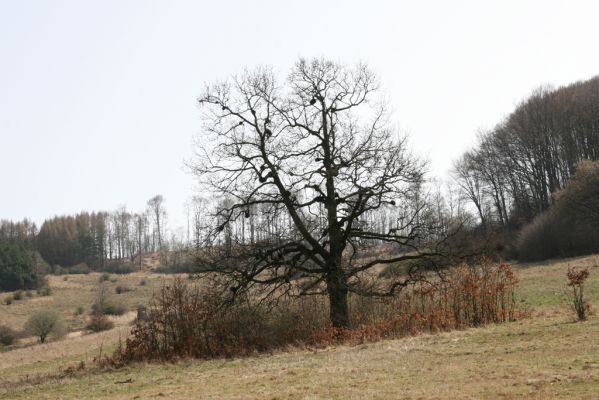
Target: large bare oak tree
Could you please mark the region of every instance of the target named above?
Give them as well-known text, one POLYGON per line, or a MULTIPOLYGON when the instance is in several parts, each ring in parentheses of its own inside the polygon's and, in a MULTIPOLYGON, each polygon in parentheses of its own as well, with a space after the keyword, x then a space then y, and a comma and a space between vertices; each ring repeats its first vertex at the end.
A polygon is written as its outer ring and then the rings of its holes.
POLYGON ((414 279, 412 274, 382 285, 363 278, 375 266, 430 256, 435 251, 427 244, 427 252, 419 250, 424 241, 417 196, 423 180, 423 163, 407 152, 405 139, 392 128, 385 104, 381 99, 377 79, 365 65, 351 68, 321 59, 307 60, 301 59, 292 69, 286 80, 280 84, 271 69, 261 68, 222 83, 208 85, 199 100, 202 107, 204 130, 198 139, 197 156, 192 167, 207 191, 222 199, 217 214, 214 236, 226 234, 228 225, 250 216, 251 210, 274 210, 288 219, 288 228, 271 240, 254 243, 228 243, 227 251, 220 251, 213 268, 230 278, 230 292, 237 293, 259 285, 268 288, 269 294, 293 289, 299 294, 327 293, 329 299, 331 323, 337 327, 349 326, 348 293, 354 292, 366 295, 391 295, 414 279), (395 218, 381 231, 369 225, 367 216, 384 211, 395 218), (376 252, 365 258, 362 249, 369 244, 393 244, 395 252, 376 252))

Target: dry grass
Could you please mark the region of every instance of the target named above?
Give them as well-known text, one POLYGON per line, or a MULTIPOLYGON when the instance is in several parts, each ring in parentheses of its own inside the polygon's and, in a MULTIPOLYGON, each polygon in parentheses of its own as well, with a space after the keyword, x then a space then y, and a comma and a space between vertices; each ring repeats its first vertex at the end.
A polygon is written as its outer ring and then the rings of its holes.
POLYGON ((141 364, 123 369, 31 385, 23 384, 4 394, 10 398, 51 398, 76 399, 86 392, 86 398, 126 399, 163 397, 171 399, 284 399, 327 398, 350 399, 376 398, 380 399, 515 398, 592 398, 599 389, 599 344, 595 339, 599 333, 599 324, 596 319, 583 324, 572 323, 569 316, 558 315, 478 329, 380 342, 356 347, 341 347, 320 351, 297 351, 266 356, 228 360, 196 361, 179 364, 141 364), (130 379, 131 383, 117 384, 130 379))
MULTIPOLYGON (((101 274, 96 272, 85 275, 49 276, 49 284, 52 291, 50 296, 40 297, 36 294, 31 298, 24 297, 22 301, 15 301, 10 305, 0 304, 0 321, 16 330, 21 330, 28 317, 35 312, 43 308, 49 308, 59 313, 61 319, 65 321, 70 331, 80 330, 85 327, 89 313, 97 295, 95 290, 101 274), (80 315, 74 315, 78 306, 83 307, 84 313, 80 315)), ((109 295, 121 301, 130 309, 135 309, 138 305, 147 303, 153 292, 157 289, 166 281, 172 279, 171 275, 153 274, 143 272, 124 275, 110 275, 116 282, 106 281, 109 295), (134 290, 119 295, 115 294, 116 285, 127 285, 134 290), (147 281, 145 286, 138 285, 143 278, 147 281)), ((2 292, 0 296, 0 300, 10 295, 10 292, 2 292)))
POLYGON ((367 398, 388 399, 413 399, 534 398, 593 399, 599 390, 599 317, 593 316, 585 323, 576 323, 574 314, 565 304, 566 273, 568 266, 589 267, 591 272, 586 288, 587 298, 596 308, 599 304, 599 256, 592 256, 540 264, 516 265, 516 271, 521 280, 519 295, 522 302, 534 310, 532 317, 521 321, 475 329, 386 341, 354 347, 341 346, 317 351, 296 350, 277 354, 227 360, 192 361, 176 364, 139 364, 117 370, 88 373, 58 380, 49 378, 35 384, 27 382, 25 378, 47 373, 92 357, 97 353, 104 333, 104 349, 118 338, 113 331, 68 340, 68 349, 59 342, 48 344, 48 357, 18 366, 18 356, 11 355, 14 351, 0 354, 0 365, 5 365, 0 380, 0 398, 49 398, 75 399, 80 397, 103 399, 165 398, 174 399, 314 399, 318 398, 359 399, 367 398))

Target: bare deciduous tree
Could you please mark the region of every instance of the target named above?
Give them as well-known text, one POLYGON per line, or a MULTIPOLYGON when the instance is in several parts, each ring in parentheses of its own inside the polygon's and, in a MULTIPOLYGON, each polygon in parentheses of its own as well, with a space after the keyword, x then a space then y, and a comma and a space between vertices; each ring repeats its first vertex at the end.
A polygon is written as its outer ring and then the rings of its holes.
POLYGON ((163 221, 165 213, 164 204, 164 199, 162 195, 157 195, 148 200, 147 204, 155 224, 156 232, 158 243, 158 249, 162 251, 162 229, 164 224, 163 221))
POLYGON ((217 213, 214 237, 225 235, 230 240, 230 225, 243 218, 251 218, 251 209, 260 209, 273 215, 269 239, 254 244, 238 243, 226 248, 214 258, 213 268, 226 276, 232 293, 241 293, 252 288, 267 287, 267 294, 295 292, 300 295, 326 293, 329 299, 331 323, 338 327, 349 326, 348 293, 353 292, 365 295, 391 295, 417 278, 414 274, 383 284, 365 279, 366 272, 377 266, 430 256, 436 252, 428 243, 425 251, 419 250, 424 244, 419 216, 422 206, 414 206, 414 191, 419 190, 423 177, 423 163, 408 153, 405 139, 391 129, 385 104, 376 96, 379 86, 374 76, 364 64, 352 69, 329 61, 316 59, 298 61, 284 85, 280 85, 271 70, 262 68, 227 82, 208 86, 198 102, 203 106, 204 134, 197 145, 197 158, 191 165, 205 188, 223 198, 217 213), (384 219, 384 231, 372 227, 367 217, 386 210, 397 210, 395 219, 384 219), (396 253, 376 252, 375 256, 364 258, 361 252, 366 244, 393 244, 396 253))

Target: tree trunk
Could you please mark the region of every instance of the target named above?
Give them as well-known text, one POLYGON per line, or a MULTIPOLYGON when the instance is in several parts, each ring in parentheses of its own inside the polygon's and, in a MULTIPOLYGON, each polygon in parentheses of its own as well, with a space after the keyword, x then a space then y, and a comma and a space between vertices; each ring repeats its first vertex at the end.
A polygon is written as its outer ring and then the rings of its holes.
POLYGON ((349 327, 348 289, 345 280, 341 273, 333 272, 327 278, 327 289, 329 297, 330 315, 330 320, 333 326, 339 328, 344 328, 349 327))

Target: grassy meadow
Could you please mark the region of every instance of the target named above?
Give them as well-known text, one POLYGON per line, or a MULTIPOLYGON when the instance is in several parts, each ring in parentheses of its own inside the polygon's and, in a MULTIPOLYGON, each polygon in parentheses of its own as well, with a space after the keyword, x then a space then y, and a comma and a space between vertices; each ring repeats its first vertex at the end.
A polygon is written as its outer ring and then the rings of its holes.
MULTIPOLYGON (((19 330, 29 314, 38 308, 47 307, 58 310, 73 332, 64 339, 43 344, 23 345, 0 354, 0 399, 78 399, 83 397, 91 399, 197 398, 208 399, 398 399, 559 398, 591 399, 599 397, 599 316, 592 316, 586 322, 575 322, 575 313, 568 307, 567 267, 588 267, 591 273, 585 288, 586 298, 595 308, 599 307, 599 255, 531 264, 515 264, 514 268, 520 280, 517 295, 521 307, 529 311, 530 316, 515 322, 437 334, 429 334, 351 346, 337 346, 324 349, 297 349, 252 357, 203 361, 191 360, 165 364, 135 364, 125 368, 100 371, 88 368, 67 373, 61 372, 68 366, 77 367, 82 361, 88 365, 95 355, 112 351, 118 342, 127 336, 133 312, 114 318, 117 327, 109 331, 91 334, 81 332, 93 302, 100 274, 57 276, 51 277, 52 296, 26 298, 9 305, 0 304, 0 321, 19 330), (75 308, 80 305, 86 309, 83 315, 75 316, 75 308)), ((148 301, 153 290, 172 277, 144 272, 127 275, 112 275, 111 289, 124 284, 134 290, 119 295, 111 292, 132 310, 148 301)))

